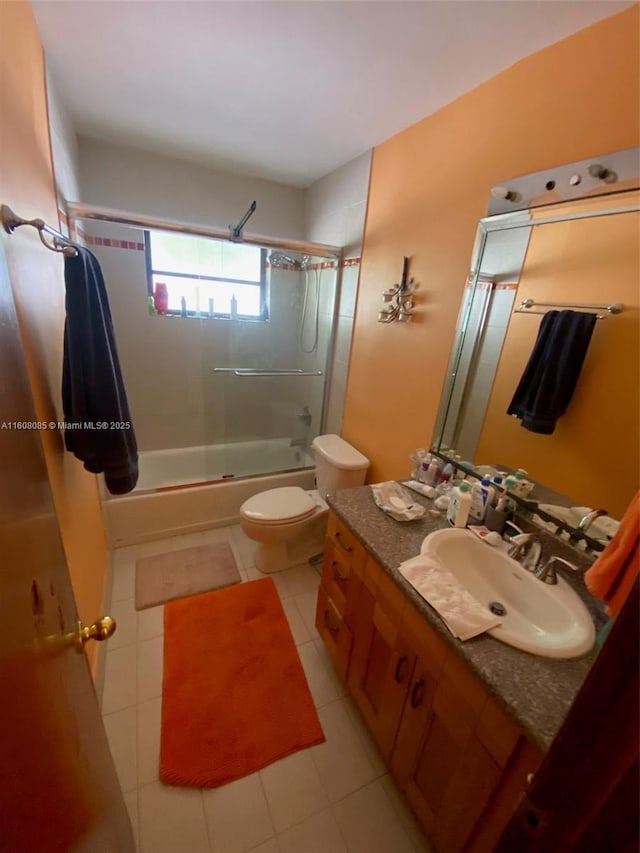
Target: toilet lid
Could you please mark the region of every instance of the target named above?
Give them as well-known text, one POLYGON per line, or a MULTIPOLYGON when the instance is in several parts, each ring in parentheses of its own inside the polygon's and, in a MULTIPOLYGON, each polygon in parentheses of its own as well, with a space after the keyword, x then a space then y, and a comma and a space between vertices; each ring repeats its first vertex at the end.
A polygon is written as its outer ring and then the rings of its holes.
POLYGON ((242 511, 245 516, 253 521, 259 522, 282 523, 297 519, 302 519, 312 514, 316 508, 316 504, 308 494, 301 487, 283 487, 262 492, 248 499, 242 506, 242 511))

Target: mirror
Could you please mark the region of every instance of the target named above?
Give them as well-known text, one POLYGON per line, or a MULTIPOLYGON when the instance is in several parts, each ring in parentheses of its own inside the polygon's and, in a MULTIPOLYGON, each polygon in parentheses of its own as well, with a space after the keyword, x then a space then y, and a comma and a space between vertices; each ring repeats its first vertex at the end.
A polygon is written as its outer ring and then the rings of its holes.
MULTIPOLYGON (((488 217, 480 221, 449 368, 449 380, 444 389, 433 446, 442 453, 456 453, 475 466, 487 465, 528 471, 529 479, 558 493, 557 502, 565 506, 604 507, 612 518, 620 518, 640 484, 640 335, 639 331, 640 231, 640 193, 634 180, 632 190, 618 184, 603 194, 488 217), (565 414, 560 417, 552 434, 540 434, 524 428, 520 420, 506 413, 532 351, 543 315, 557 306, 597 313, 602 319, 597 319, 578 381, 565 414), (606 306, 622 302, 622 313, 608 313, 606 306), (529 299, 534 303, 529 309, 521 305, 529 299)), ((529 497, 546 505, 552 502, 540 486, 529 497)), ((567 514, 551 514, 567 523, 567 514)))

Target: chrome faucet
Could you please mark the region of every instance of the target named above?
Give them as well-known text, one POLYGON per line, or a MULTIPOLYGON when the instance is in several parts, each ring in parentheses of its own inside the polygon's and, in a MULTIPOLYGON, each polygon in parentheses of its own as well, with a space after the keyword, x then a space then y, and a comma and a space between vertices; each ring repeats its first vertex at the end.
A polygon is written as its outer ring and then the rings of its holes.
POLYGON ((508 552, 508 556, 520 563, 527 571, 534 572, 541 557, 542 551, 542 543, 536 533, 526 533, 511 521, 506 523, 517 531, 517 535, 507 538, 510 545, 508 552))
POLYGON ((573 543, 577 541, 580 537, 575 534, 580 533, 586 534, 592 524, 597 518, 608 514, 605 509, 594 509, 582 518, 569 538, 569 541, 573 543))
POLYGON ((553 555, 543 565, 536 567, 533 571, 534 576, 543 582, 552 585, 558 584, 558 581, 555 566, 556 563, 560 563, 574 571, 578 571, 578 567, 569 561, 559 556, 553 555))

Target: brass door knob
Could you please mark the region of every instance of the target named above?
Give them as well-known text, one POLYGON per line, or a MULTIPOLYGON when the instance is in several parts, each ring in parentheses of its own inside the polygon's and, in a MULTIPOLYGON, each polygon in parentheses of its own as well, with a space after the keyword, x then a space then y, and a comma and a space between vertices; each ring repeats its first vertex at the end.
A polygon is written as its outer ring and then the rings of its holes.
POLYGON ((78 650, 82 651, 87 641, 91 639, 101 642, 107 639, 113 635, 116 629, 116 622, 111 616, 104 616, 89 626, 85 626, 80 620, 77 624, 75 634, 75 640, 78 650))

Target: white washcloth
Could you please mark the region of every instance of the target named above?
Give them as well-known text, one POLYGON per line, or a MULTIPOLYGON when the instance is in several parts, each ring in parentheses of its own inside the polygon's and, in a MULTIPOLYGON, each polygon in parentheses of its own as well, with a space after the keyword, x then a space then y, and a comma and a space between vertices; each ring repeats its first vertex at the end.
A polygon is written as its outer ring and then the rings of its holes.
POLYGON ((438 559, 433 554, 421 554, 399 565, 399 571, 406 579, 439 614, 453 635, 464 641, 500 625, 502 621, 493 615, 472 596, 458 581, 451 572, 444 568, 438 559))

